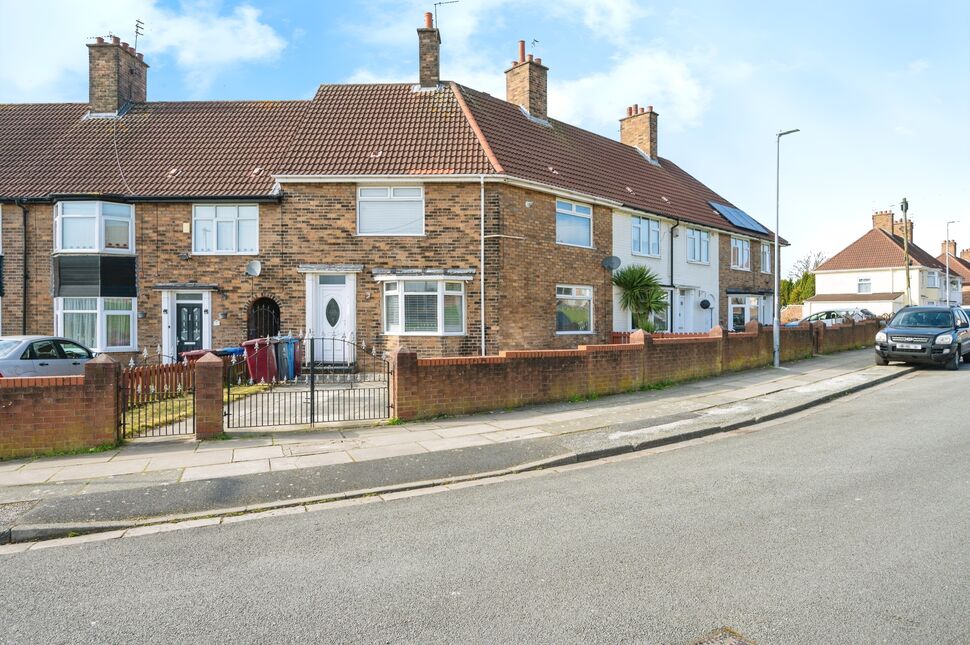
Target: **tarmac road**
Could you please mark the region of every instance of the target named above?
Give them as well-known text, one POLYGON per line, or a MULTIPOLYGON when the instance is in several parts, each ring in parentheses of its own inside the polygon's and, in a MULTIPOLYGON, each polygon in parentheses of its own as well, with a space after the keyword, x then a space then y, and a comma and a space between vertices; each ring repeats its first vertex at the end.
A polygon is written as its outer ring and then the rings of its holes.
POLYGON ((958 372, 926 370, 747 433, 722 434, 698 445, 562 473, 353 507, 75 546, 44 549, 0 557, 3 592, 0 639, 5 642, 428 642, 611 642, 688 643, 723 625, 759 643, 970 642, 970 367, 958 372))

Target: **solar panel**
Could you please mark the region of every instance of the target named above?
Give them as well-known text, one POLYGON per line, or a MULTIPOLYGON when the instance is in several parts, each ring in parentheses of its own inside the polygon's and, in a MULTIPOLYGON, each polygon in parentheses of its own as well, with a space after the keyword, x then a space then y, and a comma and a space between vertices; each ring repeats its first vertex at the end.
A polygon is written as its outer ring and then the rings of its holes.
POLYGON ((742 210, 726 205, 713 202, 708 202, 710 206, 734 225, 740 228, 764 234, 768 234, 770 231, 742 210))

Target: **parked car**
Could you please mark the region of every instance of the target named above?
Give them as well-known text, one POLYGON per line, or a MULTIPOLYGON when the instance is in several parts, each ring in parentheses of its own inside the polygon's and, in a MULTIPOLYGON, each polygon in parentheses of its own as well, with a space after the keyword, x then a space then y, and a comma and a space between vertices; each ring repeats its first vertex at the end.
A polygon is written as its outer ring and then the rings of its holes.
POLYGON ((75 341, 51 336, 0 336, 0 377, 21 377, 82 375, 84 371, 84 364, 93 357, 93 352, 75 341))
POLYGON ((964 310, 958 307, 932 306, 915 306, 902 308, 875 337, 875 361, 877 365, 887 365, 891 360, 909 363, 925 363, 943 365, 950 370, 958 369, 960 360, 970 363, 970 318, 964 310))
POLYGON ((844 322, 848 316, 848 312, 831 310, 832 311, 823 311, 815 313, 798 321, 794 321, 786 324, 785 326, 793 327, 808 323, 821 323, 827 326, 844 322))

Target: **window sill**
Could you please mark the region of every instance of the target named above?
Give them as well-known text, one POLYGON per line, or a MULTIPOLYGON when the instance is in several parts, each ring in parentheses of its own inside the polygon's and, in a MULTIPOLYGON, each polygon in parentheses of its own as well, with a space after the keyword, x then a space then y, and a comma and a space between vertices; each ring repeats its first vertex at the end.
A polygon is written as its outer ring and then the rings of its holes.
POLYGON ((653 259, 662 259, 662 255, 658 254, 652 254, 637 252, 631 252, 631 255, 635 257, 641 257, 653 259))
POLYGON ((113 255, 119 255, 132 256, 136 255, 136 250, 120 249, 104 249, 100 250, 94 249, 55 249, 51 254, 55 256, 60 255, 100 255, 104 254, 113 255))
POLYGON ((412 237, 416 238, 423 237, 427 237, 426 233, 401 234, 381 233, 370 233, 372 234, 358 232, 354 235, 357 237, 412 237))
POLYGON ((573 244, 562 242, 556 241, 556 245, 561 246, 591 250, 595 250, 596 247, 583 245, 573 244))
POLYGON ((198 252, 194 251, 190 253, 193 256, 255 256, 259 255, 259 251, 251 251, 239 252, 233 251, 211 252, 198 252))
POLYGON ((406 336, 435 337, 459 337, 466 336, 468 332, 383 332, 382 335, 387 337, 406 336))
POLYGON ((692 264, 704 266, 709 266, 711 265, 710 261, 691 260, 689 259, 685 261, 689 264, 692 264))
POLYGON ((748 268, 737 266, 733 266, 732 264, 731 269, 737 271, 751 272, 751 270, 749 266, 748 268))
POLYGON ((573 336, 586 335, 595 335, 595 331, 555 331, 556 335, 569 335, 573 336))

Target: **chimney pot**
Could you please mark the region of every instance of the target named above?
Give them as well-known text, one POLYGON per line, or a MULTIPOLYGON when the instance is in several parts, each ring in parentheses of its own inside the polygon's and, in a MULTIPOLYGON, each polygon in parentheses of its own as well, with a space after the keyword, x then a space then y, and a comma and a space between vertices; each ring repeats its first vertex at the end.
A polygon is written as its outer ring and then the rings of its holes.
POLYGON ((632 116, 633 112, 633 110, 632 106, 628 106, 627 111, 627 117, 628 117, 632 116))
POLYGON ((125 42, 121 42, 121 48, 126 51, 129 50, 129 43, 125 42))
POLYGON ((533 53, 532 55, 531 53, 527 55, 527 58, 528 62, 532 62, 533 60, 533 53))
POLYGON ((111 36, 111 40, 112 44, 116 45, 120 45, 121 41, 120 42, 120 37, 116 36, 111 36))
POLYGON ((142 62, 144 61, 144 54, 140 52, 136 54, 138 55, 137 56, 138 60, 142 62))
POLYGON ((96 43, 99 44, 104 44, 105 42, 104 38, 99 36, 97 37, 96 38, 96 43))
POLYGON ((519 44, 519 59, 518 57, 519 62, 525 62, 526 58, 525 57, 525 41, 520 39, 519 44))
POLYGON ((433 22, 433 16, 431 12, 427 12, 424 14, 425 22, 425 29, 431 29, 434 27, 433 22))
POLYGON ((633 112, 634 114, 638 114, 639 112, 639 106, 638 104, 634 104, 633 107, 633 112))
POLYGON ((653 107, 654 106, 651 105, 647 106, 647 112, 653 112, 653 107))
POLYGON ((542 64, 542 60, 541 57, 537 57, 536 59, 535 57, 535 63, 540 65, 542 64))

